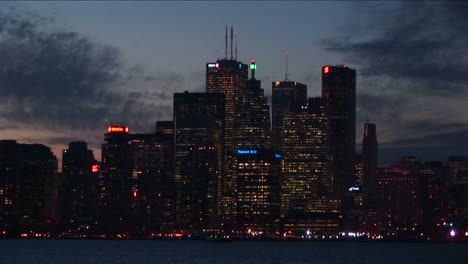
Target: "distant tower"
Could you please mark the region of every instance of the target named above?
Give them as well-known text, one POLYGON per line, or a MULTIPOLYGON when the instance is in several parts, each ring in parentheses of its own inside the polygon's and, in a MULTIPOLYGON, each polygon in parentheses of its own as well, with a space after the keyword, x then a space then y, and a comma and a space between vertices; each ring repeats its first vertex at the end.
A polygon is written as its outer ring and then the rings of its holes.
POLYGON ((334 179, 334 190, 338 196, 343 196, 350 186, 354 185, 355 179, 355 131, 356 109, 356 70, 344 66, 322 66, 322 97, 325 103, 325 111, 328 118, 330 137, 329 135, 330 150, 333 162, 332 167, 332 172, 334 179))
POLYGON ((364 123, 364 134, 362 146, 364 174, 364 191, 368 193, 369 198, 373 199, 375 195, 376 185, 376 172, 378 164, 378 145, 376 133, 376 125, 371 123, 364 123))

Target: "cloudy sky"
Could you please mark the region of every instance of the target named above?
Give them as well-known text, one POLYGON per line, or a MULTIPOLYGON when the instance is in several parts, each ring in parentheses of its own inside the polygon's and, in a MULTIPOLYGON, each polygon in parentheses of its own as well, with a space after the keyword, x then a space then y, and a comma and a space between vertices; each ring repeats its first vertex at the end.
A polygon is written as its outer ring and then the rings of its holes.
POLYGON ((86 140, 98 159, 106 127, 111 124, 128 125, 133 132, 153 132, 155 121, 171 119, 173 92, 204 91, 205 64, 224 56, 224 25, 233 25, 238 32, 239 60, 246 62, 255 57, 259 66, 257 78, 262 80, 267 94, 271 94, 271 81, 285 79, 284 50, 289 54, 289 78, 307 84, 309 96, 319 96, 321 92, 320 75, 321 64, 345 64, 357 70, 357 111, 358 115, 357 142, 361 142, 363 122, 367 119, 377 124, 381 165, 390 164, 401 155, 415 155, 423 160, 445 160, 448 155, 468 153, 468 33, 468 3, 458 2, 319 2, 315 1, 305 2, 129 2, 41 2, 0 2, 0 139, 15 139, 23 143, 41 143, 51 146, 58 158, 70 140, 86 140))

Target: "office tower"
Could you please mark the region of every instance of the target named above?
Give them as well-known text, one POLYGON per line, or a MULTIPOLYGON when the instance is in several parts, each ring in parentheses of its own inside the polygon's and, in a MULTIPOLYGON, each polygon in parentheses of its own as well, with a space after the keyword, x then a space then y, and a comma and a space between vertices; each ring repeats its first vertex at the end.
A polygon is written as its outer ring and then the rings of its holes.
POLYGON ((381 169, 377 169, 377 185, 378 203, 377 214, 380 219, 380 229, 389 236, 404 238, 408 236, 416 235, 416 237, 420 237, 420 229, 422 222, 422 207, 420 193, 420 180, 419 173, 399 165, 396 165, 389 168, 381 169))
POLYGON ((234 142, 235 149, 250 148, 265 148, 269 147, 270 121, 270 113, 267 99, 264 95, 264 91, 261 87, 261 81, 255 79, 255 72, 257 68, 257 65, 253 59, 249 66, 251 73, 251 79, 248 80, 245 88, 236 99, 235 107, 234 128, 233 142, 234 142))
POLYGON ((277 81, 272 83, 272 145, 277 151, 281 151, 282 139, 282 135, 283 121, 284 117, 288 112, 297 110, 306 103, 307 99, 307 86, 298 82, 292 81, 286 79, 283 81, 277 81))
POLYGON ((238 149, 236 158, 237 184, 236 191, 237 197, 236 208, 238 234, 242 237, 254 238, 255 237, 262 237, 266 238, 275 236, 278 226, 280 199, 279 195, 280 187, 281 155, 270 150, 264 149, 238 149))
POLYGON ((325 105, 325 112, 327 116, 329 124, 329 144, 333 162, 332 167, 332 171, 334 179, 334 189, 337 194, 342 196, 354 182, 355 139, 356 93, 356 71, 345 66, 322 66, 322 95, 325 105))
POLYGON ((455 180, 459 182, 463 181, 464 182, 468 183, 468 156, 466 155, 464 156, 450 156, 447 161, 447 166, 449 167, 450 171, 451 179, 449 180, 455 180))
POLYGON ((364 123, 364 133, 362 145, 362 154, 364 174, 364 181, 362 186, 364 191, 367 195, 369 203, 368 205, 373 207, 376 205, 371 201, 374 201, 376 193, 376 173, 378 162, 378 145, 376 133, 376 125, 371 123, 364 123))
POLYGON ((331 190, 332 186, 332 179, 329 173, 329 160, 327 134, 327 119, 324 112, 321 98, 309 98, 307 103, 294 112, 290 111, 284 115, 283 128, 282 190, 281 195, 281 212, 285 217, 292 212, 330 212, 338 210, 332 205, 337 201, 333 197, 331 190))
POLYGON ((0 182, 0 197, 3 198, 0 214, 2 218, 1 225, 8 228, 8 232, 13 236, 22 233, 27 233, 27 237, 35 233, 42 233, 51 232, 59 220, 58 209, 58 192, 59 182, 57 170, 58 168, 58 161, 48 146, 37 144, 19 144, 13 140, 2 140, 0 143, 0 171, 2 175, 0 182))
MULTIPOLYGON (((194 204, 193 195, 191 187, 193 182, 194 173, 187 169, 186 166, 197 167, 190 161, 207 162, 211 164, 212 157, 208 155, 209 160, 203 161, 193 156, 196 149, 201 148, 213 148, 216 152, 216 193, 204 194, 216 200, 217 207, 220 206, 219 199, 222 188, 225 184, 223 177, 224 150, 223 146, 225 113, 225 100, 223 94, 219 93, 194 93, 185 92, 183 93, 174 93, 174 112, 175 138, 175 177, 176 199, 176 217, 178 228, 188 233, 191 228, 193 217, 192 211, 194 204)), ((208 211, 218 214, 219 210, 216 208, 212 208, 208 211)), ((205 166, 199 169, 206 170, 205 166)))
POLYGON ((109 235, 113 235, 124 232, 130 229, 129 223, 131 205, 136 197, 132 185, 133 181, 132 176, 133 170, 132 166, 133 164, 131 150, 129 128, 124 126, 109 126, 105 135, 106 144, 102 144, 102 162, 100 180, 100 203, 102 216, 103 231, 109 235))
POLYGON ((132 161, 132 175, 130 181, 131 191, 133 198, 128 209, 129 213, 129 217, 127 221, 130 227, 133 234, 145 237, 153 231, 159 228, 158 222, 156 217, 160 206, 159 203, 158 189, 161 185, 158 173, 158 145, 156 137, 156 133, 149 133, 147 134, 132 134, 129 141, 132 161))
POLYGON ((436 228, 435 228, 440 221, 440 219, 448 219, 449 211, 448 212, 449 198, 449 185, 450 185, 448 168, 444 167, 442 163, 437 161, 428 161, 423 164, 420 169, 420 194, 423 212, 422 231, 426 238, 436 238, 436 228))
POLYGON ((68 149, 62 150, 62 179, 63 177, 62 189, 61 222, 65 233, 72 235, 87 235, 95 228, 90 228, 96 221, 97 206, 96 201, 98 197, 97 193, 98 189, 98 179, 92 170, 93 166, 97 164, 92 151, 88 149, 86 142, 77 141, 68 143, 68 149))
POLYGON ((158 196, 157 203, 158 208, 152 209, 156 216, 155 222, 160 224, 155 228, 161 234, 169 234, 175 229, 175 201, 176 197, 175 193, 174 170, 174 121, 158 121, 156 124, 156 133, 157 149, 156 156, 157 162, 158 186, 156 190, 156 195, 158 196))

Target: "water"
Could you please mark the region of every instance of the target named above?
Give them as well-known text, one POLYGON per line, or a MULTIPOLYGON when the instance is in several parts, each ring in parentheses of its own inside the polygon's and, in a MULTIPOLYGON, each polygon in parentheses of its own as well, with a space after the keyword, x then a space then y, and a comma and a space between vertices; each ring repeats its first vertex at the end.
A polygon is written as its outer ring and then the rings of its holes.
POLYGON ((33 264, 44 263, 50 264, 93 263, 126 263, 130 264, 149 263, 192 263, 207 264, 218 263, 237 264, 264 263, 275 264, 286 263, 290 264, 299 263, 365 263, 380 264, 395 263, 399 264, 410 263, 438 264, 461 263, 468 263, 468 244, 444 244, 432 243, 346 242, 270 241, 236 241, 232 243, 218 243, 202 241, 113 241, 91 240, 0 240, 0 264, 21 263, 33 264))

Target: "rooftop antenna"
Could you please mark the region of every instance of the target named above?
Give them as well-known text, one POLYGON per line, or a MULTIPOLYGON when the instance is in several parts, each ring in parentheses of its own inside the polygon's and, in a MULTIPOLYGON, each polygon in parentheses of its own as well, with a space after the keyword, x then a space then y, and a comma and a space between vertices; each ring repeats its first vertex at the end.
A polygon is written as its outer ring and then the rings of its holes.
POLYGON ((228 37, 228 27, 226 24, 225 33, 225 58, 227 61, 227 53, 228 37))
POLYGON ((235 31, 235 59, 237 62, 238 55, 238 51, 237 44, 238 38, 237 40, 238 36, 238 31, 235 31))
POLYGON ((233 60, 233 27, 231 24, 231 60, 233 60))
POLYGON ((288 71, 288 51, 283 52, 285 53, 285 71, 286 69, 285 74, 285 80, 283 81, 289 81, 288 78, 288 74, 289 76, 288 71))

